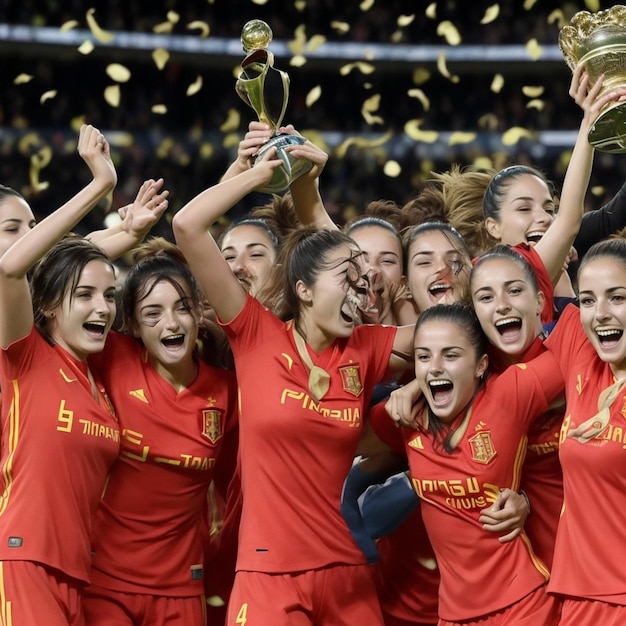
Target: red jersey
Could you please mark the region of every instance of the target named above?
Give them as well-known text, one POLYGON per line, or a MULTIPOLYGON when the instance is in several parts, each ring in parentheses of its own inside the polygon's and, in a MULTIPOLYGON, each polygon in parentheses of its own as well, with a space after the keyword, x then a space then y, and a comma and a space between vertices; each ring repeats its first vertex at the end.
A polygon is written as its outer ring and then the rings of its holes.
POLYGON ((101 372, 119 416, 122 432, 120 457, 114 466, 96 516, 92 578, 94 584, 114 591, 173 596, 190 596, 203 594, 203 555, 201 533, 202 512, 207 503, 207 491, 222 442, 235 425, 236 385, 234 374, 199 362, 197 377, 187 388, 178 392, 153 369, 141 344, 132 338, 112 332, 108 338, 105 351, 94 359, 94 367, 101 372))
POLYGON ((110 467, 118 455, 120 438, 117 421, 99 385, 100 403, 96 402, 87 374, 87 364, 76 360, 60 346, 52 346, 33 328, 30 334, 0 352, 0 386, 2 390, 2 496, 0 500, 0 561, 16 560, 42 563, 80 581, 89 582, 92 522, 110 467))
POLYGON ((315 569, 334 564, 363 564, 366 559, 355 542, 340 512, 341 493, 344 479, 351 467, 362 429, 362 416, 373 386, 385 375, 396 331, 395 327, 365 325, 356 327, 350 337, 338 339, 318 355, 309 350, 314 364, 330 373, 330 387, 324 398, 317 402, 308 389, 309 372, 298 354, 290 323, 284 323, 249 295, 245 306, 225 328, 232 346, 240 390, 240 454, 243 501, 237 569, 266 572, 294 572, 315 569))
POLYGON ((535 555, 524 533, 510 543, 500 544, 497 536, 483 529, 479 521, 479 511, 494 502, 501 488, 519 489, 522 465, 526 451, 527 432, 532 421, 548 409, 549 400, 557 395, 562 388, 562 379, 551 355, 545 354, 530 363, 512 366, 499 376, 492 373, 474 399, 466 433, 457 447, 450 453, 445 452, 440 441, 434 442, 431 434, 424 430, 404 429, 407 453, 414 486, 421 500, 422 517, 435 552, 441 575, 439 595, 439 614, 441 618, 455 622, 479 617, 511 605, 544 583, 549 575, 547 568, 535 555))
MULTIPOLYGON (((521 487, 527 494, 531 504, 531 514, 526 520, 524 528, 532 544, 534 551, 547 566, 551 568, 557 529, 563 501, 563 483, 562 472, 558 456, 559 435, 565 409, 564 396, 560 396, 557 400, 553 401, 549 410, 533 422, 528 433, 527 455, 523 465, 521 487)), ((537 337, 521 358, 520 362, 527 362, 546 351, 542 338, 537 337)), ((507 366, 501 353, 494 349, 489 354, 490 364, 498 372, 504 371, 507 366)))
POLYGON ((566 411, 561 434, 559 454, 563 471, 564 489, 564 504, 557 535, 552 575, 548 591, 626 606, 626 579, 624 575, 626 552, 623 542, 625 518, 620 505, 626 491, 626 392, 622 391, 611 406, 609 424, 605 431, 584 444, 567 435, 568 430, 579 425, 597 413, 599 393, 616 381, 609 365, 601 361, 582 328, 579 310, 574 305, 568 305, 545 343, 549 350, 553 351, 566 379, 566 411))

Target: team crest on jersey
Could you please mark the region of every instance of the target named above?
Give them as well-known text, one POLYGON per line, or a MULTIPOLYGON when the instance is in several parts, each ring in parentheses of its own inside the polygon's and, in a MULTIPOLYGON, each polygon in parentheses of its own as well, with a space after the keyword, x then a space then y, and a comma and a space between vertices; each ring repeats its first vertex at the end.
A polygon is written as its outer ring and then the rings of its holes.
POLYGON ((488 431, 483 431, 474 435, 468 439, 472 453, 472 459, 477 462, 487 464, 495 457, 497 453, 493 445, 490 432, 488 431))
POLYGON ((342 380, 343 389, 348 392, 357 397, 361 394, 363 387, 360 379, 359 364, 353 364, 345 366, 339 368, 342 380))
POLYGON ((202 412, 202 434, 210 440, 212 444, 215 444, 223 435, 221 415, 222 415, 222 411, 217 409, 204 409, 202 412))

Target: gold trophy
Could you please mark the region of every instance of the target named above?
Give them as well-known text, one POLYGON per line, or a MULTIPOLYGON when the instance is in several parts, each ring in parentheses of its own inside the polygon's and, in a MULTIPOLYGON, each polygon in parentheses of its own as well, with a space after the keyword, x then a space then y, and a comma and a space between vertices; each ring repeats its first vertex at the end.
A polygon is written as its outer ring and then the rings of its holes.
POLYGON ((273 34, 268 24, 261 20, 255 19, 246 23, 242 29, 241 40, 246 56, 241 65, 242 70, 237 79, 235 88, 239 96, 256 111, 259 120, 271 128, 273 135, 257 152, 255 160, 264 155, 270 148, 275 147, 277 156, 283 161, 283 165, 275 170, 272 178, 266 187, 258 190, 263 192, 280 194, 287 191, 292 181, 312 168, 312 164, 309 160, 293 158, 284 148, 295 144, 302 145, 306 140, 301 136, 285 134, 278 134, 287 106, 290 80, 286 72, 274 68, 274 56, 267 48, 272 40, 273 34))
MULTIPOLYGON (((609 9, 592 13, 581 11, 575 14, 568 25, 562 28, 558 40, 559 46, 566 62, 572 71, 583 65, 592 85, 603 73, 605 77, 601 93, 605 93, 621 85, 626 85, 626 6, 616 5, 609 9)), ((594 124, 588 135, 589 141, 597 150, 613 153, 626 153, 626 103, 612 102, 607 105, 594 124)))

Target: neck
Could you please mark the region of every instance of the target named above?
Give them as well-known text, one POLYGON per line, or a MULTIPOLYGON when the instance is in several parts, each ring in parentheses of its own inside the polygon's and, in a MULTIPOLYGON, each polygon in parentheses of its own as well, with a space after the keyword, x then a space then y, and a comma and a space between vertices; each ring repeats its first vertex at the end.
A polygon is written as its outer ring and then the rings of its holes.
POLYGON ((165 365, 155 360, 150 355, 150 363, 159 376, 160 376, 174 388, 177 393, 187 388, 195 379, 197 375, 197 364, 191 356, 183 361, 178 363, 165 365))

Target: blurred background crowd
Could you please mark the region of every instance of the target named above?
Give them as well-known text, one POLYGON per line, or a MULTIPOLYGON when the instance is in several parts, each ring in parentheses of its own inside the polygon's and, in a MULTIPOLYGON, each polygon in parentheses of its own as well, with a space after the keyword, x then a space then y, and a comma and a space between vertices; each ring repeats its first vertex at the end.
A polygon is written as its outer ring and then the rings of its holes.
MULTIPOLYGON (((75 153, 77 130, 83 120, 101 128, 110 141, 120 180, 110 206, 92 215, 84 231, 101 227, 107 212, 131 201, 143 179, 163 177, 170 192, 170 215, 201 190, 217 181, 236 154, 237 144, 256 115, 235 93, 234 86, 244 55, 239 39, 244 22, 259 17, 271 25, 276 67, 288 71, 292 83, 285 123, 290 123, 332 155, 321 179, 322 195, 332 216, 340 223, 360 212, 370 200, 387 199, 403 204, 415 195, 433 171, 445 171, 453 164, 501 167, 520 162, 538 166, 560 187, 582 114, 568 94, 571 73, 556 46, 560 29, 577 11, 607 9, 615 3, 584 0, 565 2, 510 0, 483 2, 476 0, 369 0, 341 2, 334 0, 101 0, 4 0, 0 20, 0 182, 22 191, 39 218, 53 210, 81 186, 88 175, 75 153)), ((597 153, 587 207, 598 208, 626 181, 626 156, 597 153)), ((268 198, 251 196, 249 204, 262 203, 268 198)), ((243 214, 249 206, 241 206, 233 214, 243 214)), ((160 233, 167 235, 167 218, 160 233)))

